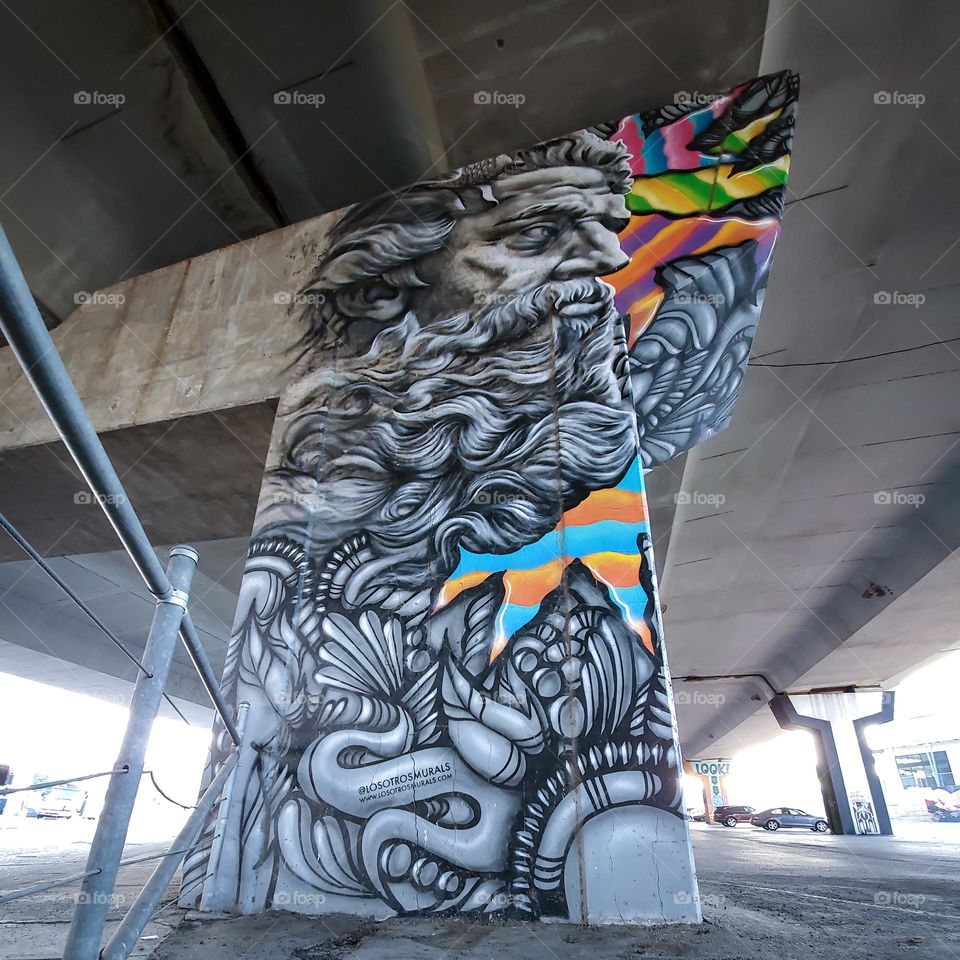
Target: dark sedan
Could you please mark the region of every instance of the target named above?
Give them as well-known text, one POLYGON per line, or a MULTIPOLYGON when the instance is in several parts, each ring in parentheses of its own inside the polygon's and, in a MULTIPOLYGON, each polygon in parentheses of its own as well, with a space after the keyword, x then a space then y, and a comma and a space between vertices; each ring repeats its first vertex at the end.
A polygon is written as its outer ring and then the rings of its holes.
POLYGON ((736 805, 723 805, 715 808, 713 816, 714 822, 722 824, 728 827, 734 827, 739 822, 748 821, 755 812, 755 808, 750 806, 736 805))
POLYGON ((809 814, 799 808, 779 807, 769 809, 755 813, 750 819, 751 824, 761 827, 770 831, 775 831, 781 828, 796 828, 803 827, 817 832, 824 833, 829 829, 829 825, 825 817, 809 814))

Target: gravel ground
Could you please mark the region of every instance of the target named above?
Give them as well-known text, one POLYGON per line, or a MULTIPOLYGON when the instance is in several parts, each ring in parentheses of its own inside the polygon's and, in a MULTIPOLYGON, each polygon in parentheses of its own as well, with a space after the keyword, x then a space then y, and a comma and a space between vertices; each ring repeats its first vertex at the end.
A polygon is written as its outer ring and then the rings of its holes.
MULTIPOLYGON (((587 928, 564 924, 477 923, 448 919, 369 922, 353 917, 309 918, 282 913, 236 918, 181 913, 170 903, 160 914, 135 955, 153 954, 154 960, 487 960, 590 958, 594 960, 656 960, 687 956, 705 960, 845 960, 849 958, 947 960, 960 958, 960 824, 904 824, 901 838, 825 837, 802 831, 771 834, 742 825, 732 830, 695 824, 694 839, 706 923, 696 927, 611 926, 587 928)), ((74 896, 70 889, 0 907, 0 960, 44 960, 60 956, 74 896)), ((70 834, 65 829, 48 843, 16 846, 8 835, 0 869, 0 889, 6 890, 48 876, 71 872, 86 854, 83 835, 64 845, 70 834)), ((132 896, 153 865, 131 867, 117 893, 132 896)), ((129 854, 152 852, 158 844, 141 844, 127 849, 129 854)), ((110 916, 119 918, 124 908, 119 901, 110 916)))

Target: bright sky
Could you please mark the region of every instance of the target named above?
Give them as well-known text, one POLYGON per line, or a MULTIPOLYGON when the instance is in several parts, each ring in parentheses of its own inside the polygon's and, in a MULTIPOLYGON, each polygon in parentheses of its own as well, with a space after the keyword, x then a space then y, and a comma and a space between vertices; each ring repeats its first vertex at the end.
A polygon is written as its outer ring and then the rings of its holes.
POLYGON ((910 674, 896 687, 895 718, 890 724, 869 728, 867 734, 869 742, 875 750, 888 745, 905 744, 922 732, 925 739, 948 739, 960 737, 960 650, 955 650, 940 657, 910 674))
MULTIPOLYGON (((28 785, 36 774, 57 780, 113 768, 127 722, 127 707, 0 672, 0 762, 9 765, 15 776, 14 786, 28 785)), ((209 741, 209 731, 178 720, 158 718, 147 751, 146 764, 166 793, 183 804, 192 804, 196 801, 209 741)), ((131 828, 151 823, 159 838, 172 835, 186 813, 161 798, 144 776, 131 828)), ((107 783, 107 777, 81 785, 91 794, 88 806, 98 812, 107 783)), ((8 797, 8 806, 19 805, 19 794, 8 797)))
MULTIPOLYGON (((784 731, 772 740, 734 754, 727 784, 730 804, 747 804, 760 809, 781 805, 796 806, 813 813, 823 813, 823 806, 815 768, 816 752, 813 737, 805 731, 784 731)), ((896 686, 895 718, 888 724, 868 728, 867 737, 872 748, 916 742, 918 728, 924 730, 926 739, 960 738, 960 649, 944 655, 910 674, 896 686)), ((694 810, 702 810, 700 779, 684 776, 684 789, 687 805, 694 810)))

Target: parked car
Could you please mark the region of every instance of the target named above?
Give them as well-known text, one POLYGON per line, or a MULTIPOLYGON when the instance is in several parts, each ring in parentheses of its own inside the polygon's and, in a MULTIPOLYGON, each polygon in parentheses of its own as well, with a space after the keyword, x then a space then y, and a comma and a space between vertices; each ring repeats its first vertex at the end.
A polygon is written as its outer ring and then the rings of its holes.
POLYGON ((39 801, 31 804, 35 816, 39 818, 69 818, 75 815, 82 815, 87 799, 87 793, 75 785, 69 784, 48 788, 42 791, 39 801))
POLYGON ((781 828, 803 827, 822 833, 826 832, 829 828, 828 822, 824 817, 809 814, 799 808, 777 807, 754 813, 750 818, 751 824, 771 831, 775 831, 781 828))
POLYGON ((715 808, 713 816, 714 822, 722 824, 728 827, 734 827, 739 822, 745 822, 750 820, 751 816, 755 811, 754 807, 742 805, 722 805, 715 808))

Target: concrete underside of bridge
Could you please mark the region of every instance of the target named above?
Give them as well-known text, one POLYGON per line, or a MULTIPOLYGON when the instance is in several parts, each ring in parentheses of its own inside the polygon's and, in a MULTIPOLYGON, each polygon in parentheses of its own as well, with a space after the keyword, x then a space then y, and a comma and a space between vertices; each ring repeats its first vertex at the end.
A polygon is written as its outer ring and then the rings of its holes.
MULTIPOLYGON (((158 3, 111 19, 100 48, 84 48, 90 88, 104 89, 141 52, 130 81, 142 91, 137 109, 92 115, 68 111, 76 79, 31 52, 32 72, 44 81, 4 105, 35 140, 17 145, 32 156, 61 134, 57 147, 16 184, 25 164, 5 149, 4 219, 70 371, 154 543, 192 542, 202 555, 191 611, 217 670, 222 662, 276 403, 298 327, 274 295, 297 286, 288 266, 304 253, 301 227, 286 225, 465 161, 669 100, 677 89, 711 91, 756 74, 791 67, 803 75, 802 111, 784 230, 750 369, 730 429, 647 477, 682 747, 687 754, 722 756, 778 732, 767 703, 775 693, 890 683, 914 666, 958 644, 960 551, 960 323, 955 306, 960 250, 950 198, 960 189, 955 130, 957 48, 932 63, 960 28, 956 6, 937 2, 926 13, 865 3, 736 2, 723 9, 690 0, 681 4, 600 4, 586 18, 574 3, 486 4, 483 13, 455 4, 359 5, 348 17, 316 4, 312 30, 298 4, 286 14, 251 6, 233 30, 253 40, 266 69, 198 7, 158 44, 164 13, 175 21, 189 4, 158 3), (315 84, 332 106, 323 116, 273 107, 273 91, 315 84), (526 104, 510 114, 472 103, 475 89, 525 91, 526 104), (917 89, 927 96, 923 108, 875 103, 876 91, 917 89), (74 293, 98 288, 124 297, 72 310, 74 293), (923 294, 919 307, 893 295, 923 294)), ((142 649, 152 605, 32 395, 7 350, 0 351, 2 509, 135 652, 142 649)), ((0 669, 113 698, 129 691, 130 664, 8 544, 0 544, 0 669)), ((201 688, 181 654, 169 689, 197 723, 210 719, 201 688)), ((43 27, 44 36, 69 36, 82 5, 43 27)), ((16 54, 0 70, 23 71, 16 54)))

